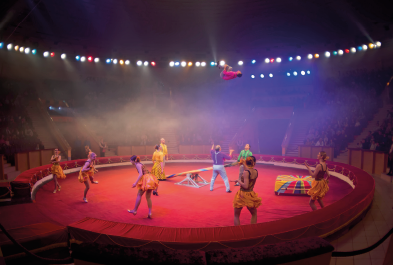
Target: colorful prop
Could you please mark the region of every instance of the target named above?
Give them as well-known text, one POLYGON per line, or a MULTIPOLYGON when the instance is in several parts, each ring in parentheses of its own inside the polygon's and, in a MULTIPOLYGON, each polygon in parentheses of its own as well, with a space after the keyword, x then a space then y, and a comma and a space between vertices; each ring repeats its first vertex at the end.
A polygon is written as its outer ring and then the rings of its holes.
MULTIPOLYGON (((208 171, 213 169, 213 167, 208 167, 206 168, 205 168, 194 170, 189 171, 176 174, 174 174, 166 176, 166 178, 170 178, 178 176, 183 176, 187 174, 193 174, 201 172, 208 171)), ((239 164, 236 162, 233 163, 224 165, 224 167, 229 167, 239 164)))
POLYGON ((275 194, 278 195, 282 194, 283 195, 307 195, 307 193, 311 187, 312 177, 310 176, 301 176, 295 175, 297 176, 289 175, 282 175, 278 176, 275 182, 275 194))

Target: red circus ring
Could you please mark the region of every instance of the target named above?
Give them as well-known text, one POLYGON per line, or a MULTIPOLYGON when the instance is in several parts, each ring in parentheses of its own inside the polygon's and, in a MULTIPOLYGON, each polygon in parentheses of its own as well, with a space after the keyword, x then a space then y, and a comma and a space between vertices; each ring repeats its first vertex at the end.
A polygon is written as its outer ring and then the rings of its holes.
MULTIPOLYGON (((374 179, 365 171, 350 165, 334 162, 329 162, 329 171, 338 173, 344 176, 346 181, 354 185, 354 190, 340 200, 319 210, 271 222, 244 225, 236 227, 235 226, 206 228, 185 228, 155 227, 142 225, 121 223, 91 218, 85 218, 68 226, 71 236, 78 241, 86 242, 91 241, 108 244, 114 244, 131 247, 138 247, 182 249, 206 250, 243 247, 280 242, 290 240, 315 236, 326 238, 346 229, 356 221, 360 220, 366 213, 373 200, 375 185, 374 179)), ((33 188, 32 196, 34 194, 34 188, 39 186, 41 181, 50 178, 50 164, 25 171, 16 178, 13 184, 33 188)), ((260 163, 264 162, 283 163, 283 166, 292 166, 301 165, 306 161, 312 166, 317 165, 317 160, 294 157, 290 157, 263 155, 254 155, 260 163)), ((115 163, 129 162, 129 156, 113 157, 98 158, 96 165, 109 166, 115 163)), ((169 160, 180 162, 188 160, 210 160, 210 155, 204 154, 202 155, 171 155, 169 160)), ((71 169, 76 170, 83 165, 86 160, 75 160, 59 163, 64 170, 71 169)), ((150 161, 152 156, 140 156, 142 161, 150 161)))

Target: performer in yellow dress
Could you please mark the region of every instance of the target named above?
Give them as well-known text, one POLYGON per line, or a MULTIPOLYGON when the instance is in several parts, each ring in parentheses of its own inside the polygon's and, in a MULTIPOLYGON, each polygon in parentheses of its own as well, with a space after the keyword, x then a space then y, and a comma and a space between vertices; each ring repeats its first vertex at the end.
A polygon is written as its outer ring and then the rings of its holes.
POLYGON ((168 154, 167 145, 165 143, 165 139, 163 138, 161 138, 161 141, 160 146, 162 147, 163 157, 163 169, 164 171, 165 163, 168 159, 168 154))
POLYGON ((52 155, 51 160, 52 165, 51 170, 53 177, 54 182, 55 184, 55 188, 53 192, 54 193, 61 190, 61 186, 59 184, 57 179, 59 178, 62 179, 66 178, 66 176, 63 171, 59 163, 61 161, 61 157, 59 154, 59 150, 56 148, 54 151, 54 155, 52 155))
POLYGON ((253 156, 249 156, 245 160, 241 160, 240 163, 243 163, 245 169, 240 180, 235 180, 235 182, 240 184, 240 190, 237 192, 233 201, 234 213, 234 225, 240 225, 240 214, 245 205, 249 211, 252 215, 251 224, 257 223, 257 209, 261 204, 261 199, 258 194, 253 191, 256 181, 258 177, 258 171, 254 168, 256 161, 253 156))
POLYGON ((322 200, 328 191, 329 190, 328 181, 330 175, 327 169, 327 165, 325 161, 329 159, 325 151, 320 151, 317 156, 319 163, 316 167, 315 171, 313 173, 305 161, 305 164, 309 172, 313 179, 311 189, 307 192, 311 197, 309 203, 313 211, 318 209, 315 204, 315 200, 317 200, 321 207, 321 208, 325 208, 322 200), (326 173, 327 177, 325 178, 326 173))
MULTIPOLYGON (((152 161, 154 164, 152 168, 152 174, 160 181, 166 180, 166 176, 164 171, 163 158, 164 154, 163 156, 162 148, 160 145, 156 145, 155 148, 156 149, 152 157, 152 161)), ((153 191, 153 195, 159 196, 157 191, 159 189, 157 188, 153 191)))
POLYGON ((90 153, 89 154, 89 159, 86 161, 84 166, 80 170, 78 178, 80 182, 85 184, 85 187, 83 200, 86 204, 88 201, 86 197, 87 193, 90 188, 89 182, 89 178, 92 184, 98 184, 98 181, 94 181, 93 177, 95 173, 99 172, 94 168, 94 162, 96 158, 96 154, 92 152, 90 153))
POLYGON ((129 213, 136 215, 139 206, 141 201, 141 198, 146 191, 146 198, 148 206, 149 211, 148 218, 151 218, 152 212, 152 206, 151 195, 153 190, 157 189, 159 182, 155 176, 151 175, 145 167, 140 161, 140 157, 134 155, 130 159, 131 163, 136 166, 137 172, 138 170, 139 175, 136 181, 133 185, 133 188, 137 187, 138 189, 137 200, 136 198, 135 206, 133 210, 128 210, 129 213))

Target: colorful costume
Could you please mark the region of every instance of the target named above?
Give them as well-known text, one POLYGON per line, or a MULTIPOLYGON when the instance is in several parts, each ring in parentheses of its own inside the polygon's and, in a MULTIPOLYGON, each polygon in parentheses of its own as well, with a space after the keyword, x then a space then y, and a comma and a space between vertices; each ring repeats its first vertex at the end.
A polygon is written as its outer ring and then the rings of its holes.
POLYGON ((57 178, 64 179, 66 178, 66 176, 63 171, 59 163, 57 162, 56 162, 52 164, 51 170, 52 174, 57 176, 57 178))
POLYGON ((90 179, 91 182, 93 182, 93 178, 95 171, 94 166, 92 161, 87 160, 86 162, 90 162, 90 170, 82 172, 83 166, 81 169, 79 173, 78 180, 82 183, 83 183, 89 179, 90 179))
MULTIPOLYGON (((237 161, 240 162, 241 159, 246 160, 246 158, 251 156, 253 155, 251 151, 249 150, 242 150, 240 153, 237 161)), ((239 179, 241 178, 244 171, 244 166, 245 165, 241 164, 239 170, 239 179)))
POLYGON ((165 167, 166 155, 167 157, 168 153, 167 146, 165 144, 161 143, 160 146, 162 147, 163 157, 163 167, 165 167))
MULTIPOLYGON (((262 200, 258 195, 258 194, 253 191, 258 175, 258 171, 255 169, 246 169, 245 172, 248 172, 249 176, 249 185, 248 189, 245 189, 241 186, 240 190, 237 192, 233 201, 233 207, 236 208, 240 208, 244 207, 255 208, 259 207, 261 204, 261 200, 262 200)), ((244 182, 244 177, 242 176, 240 181, 244 182)))
POLYGON ((227 71, 225 66, 224 70, 220 73, 220 77, 225 80, 230 80, 236 78, 237 78, 237 72, 230 71, 232 70, 232 67, 231 66, 227 66, 227 71))
POLYGON ((312 182, 312 186, 308 192, 308 195, 310 195, 312 200, 321 199, 325 196, 329 189, 328 184, 328 182, 324 177, 326 173, 327 169, 323 171, 323 167, 320 163, 322 169, 318 174, 314 180, 312 182))
POLYGON ((141 174, 141 170, 143 175, 140 179, 137 184, 137 188, 143 191, 152 190, 154 190, 158 188, 159 182, 154 176, 150 174, 143 164, 137 162, 136 165, 137 170, 139 174, 141 174))
POLYGON ((231 158, 230 156, 223 153, 219 151, 217 153, 216 151, 212 149, 211 152, 211 157, 213 161, 213 173, 210 186, 210 190, 212 191, 213 189, 214 183, 219 173, 225 183, 226 191, 227 192, 231 192, 229 183, 226 171, 224 165, 225 158, 226 159, 230 160, 231 158))
POLYGON ((152 160, 154 163, 154 164, 152 168, 152 174, 159 180, 165 180, 166 178, 164 169, 162 173, 161 162, 163 162, 163 153, 159 151, 156 151, 153 153, 152 160))

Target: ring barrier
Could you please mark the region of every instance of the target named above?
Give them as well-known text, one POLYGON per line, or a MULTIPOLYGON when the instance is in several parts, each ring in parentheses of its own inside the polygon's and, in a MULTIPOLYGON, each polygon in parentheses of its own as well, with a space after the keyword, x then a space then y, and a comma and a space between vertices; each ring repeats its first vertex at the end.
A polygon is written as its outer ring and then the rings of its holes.
MULTIPOLYGON (((365 171, 350 165, 334 162, 327 162, 330 175, 341 179, 353 188, 351 192, 338 201, 331 204, 322 209, 284 219, 271 222, 225 227, 185 228, 159 227, 120 223, 92 218, 85 218, 68 226, 71 236, 78 241, 87 241, 100 243, 111 242, 118 245, 132 247, 157 247, 173 249, 213 249, 245 247, 271 243, 275 243, 314 236, 325 238, 345 229, 363 217, 371 205, 375 189, 374 179, 365 171)), ((35 195, 39 188, 47 182, 53 180, 50 170, 51 164, 28 170, 19 175, 14 182, 20 186, 31 188, 31 199, 35 202, 35 195)), ((305 169, 305 162, 312 168, 318 164, 318 159, 264 155, 255 155, 258 164, 267 164, 282 167, 305 169)), ((211 156, 206 154, 184 155, 170 155, 167 163, 212 163, 211 156)), ((130 165, 129 156, 118 156, 116 157, 105 157, 96 159, 96 168, 124 166, 130 165)), ((63 161, 60 164, 66 174, 78 171, 86 160, 63 161)), ((150 165, 152 156, 140 156, 142 162, 150 165)))

